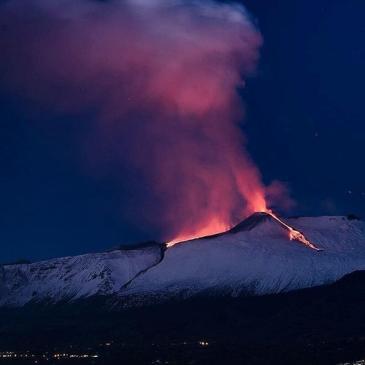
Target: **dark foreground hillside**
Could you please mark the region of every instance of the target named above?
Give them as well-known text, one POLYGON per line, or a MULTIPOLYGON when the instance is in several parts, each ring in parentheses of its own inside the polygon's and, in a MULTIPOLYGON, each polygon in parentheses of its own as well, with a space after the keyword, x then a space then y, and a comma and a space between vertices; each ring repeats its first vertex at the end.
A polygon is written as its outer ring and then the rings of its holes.
POLYGON ((23 309, 3 309, 0 313, 0 352, 13 351, 15 355, 27 352, 35 357, 20 360, 0 358, 0 363, 50 363, 141 364, 313 364, 332 364, 365 359, 365 272, 356 272, 331 285, 289 293, 269 296, 240 298, 223 298, 203 297, 161 305, 122 311, 105 311, 105 297, 70 305, 66 304, 55 307, 29 306, 23 309), (78 358, 75 354, 88 354, 84 359, 78 358), (55 355, 64 353, 64 357, 56 360, 55 355), (71 354, 75 358, 67 358, 71 354))

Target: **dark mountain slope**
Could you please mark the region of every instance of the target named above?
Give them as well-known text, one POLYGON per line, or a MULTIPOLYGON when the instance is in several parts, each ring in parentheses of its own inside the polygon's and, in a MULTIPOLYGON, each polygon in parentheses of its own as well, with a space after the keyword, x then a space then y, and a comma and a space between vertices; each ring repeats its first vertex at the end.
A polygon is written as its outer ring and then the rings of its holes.
POLYGON ((214 298, 202 296, 184 301, 172 301, 166 304, 123 311, 105 312, 102 305, 106 297, 61 306, 44 308, 28 306, 22 309, 2 310, 0 314, 0 350, 12 348, 38 348, 44 350, 56 347, 63 348, 71 345, 81 348, 93 348, 101 352, 108 363, 112 363, 116 358, 130 364, 150 364, 157 354, 174 364, 186 364, 193 360, 199 364, 222 364, 229 360, 231 364, 264 364, 268 363, 283 364, 333 364, 347 360, 365 358, 365 272, 355 272, 330 285, 283 294, 242 298, 214 298), (112 346, 105 353, 99 344, 112 341, 112 346), (198 341, 207 341, 209 346, 199 346, 198 341))

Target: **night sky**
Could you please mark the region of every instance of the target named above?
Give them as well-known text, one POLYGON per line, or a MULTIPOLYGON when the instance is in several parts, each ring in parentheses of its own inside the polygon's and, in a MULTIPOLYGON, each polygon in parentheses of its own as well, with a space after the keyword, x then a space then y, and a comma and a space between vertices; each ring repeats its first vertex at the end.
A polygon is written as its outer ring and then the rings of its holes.
MULTIPOLYGON (((255 19, 264 39, 260 63, 255 75, 249 79, 243 97, 246 103, 247 115, 242 125, 248 141, 248 150, 261 172, 266 183, 276 179, 286 182, 296 203, 290 215, 355 214, 365 217, 365 172, 364 168, 365 132, 364 86, 365 82, 365 27, 363 19, 365 2, 361 0, 295 0, 248 0, 243 2, 255 19)), ((132 187, 140 177, 126 174, 123 192, 116 180, 96 178, 83 169, 78 136, 82 134, 86 123, 74 123, 73 118, 56 116, 46 108, 35 106, 0 85, 0 167, 0 262, 7 262, 21 258, 38 259, 103 250, 124 243, 131 243, 156 238, 158 233, 140 224, 137 216, 131 222, 125 218, 136 203, 141 204, 126 187, 132 187)))

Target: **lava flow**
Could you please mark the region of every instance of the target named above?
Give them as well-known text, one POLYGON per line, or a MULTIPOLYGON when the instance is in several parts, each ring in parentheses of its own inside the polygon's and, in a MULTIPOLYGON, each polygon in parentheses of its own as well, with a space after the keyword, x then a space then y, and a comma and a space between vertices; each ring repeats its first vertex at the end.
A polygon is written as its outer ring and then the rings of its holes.
POLYGON ((284 222, 278 217, 270 210, 266 210, 265 214, 266 213, 268 214, 274 219, 281 225, 286 228, 289 232, 289 236, 290 240, 294 240, 299 242, 312 249, 317 251, 321 251, 321 249, 317 247, 306 238, 300 231, 296 230, 295 229, 284 222))

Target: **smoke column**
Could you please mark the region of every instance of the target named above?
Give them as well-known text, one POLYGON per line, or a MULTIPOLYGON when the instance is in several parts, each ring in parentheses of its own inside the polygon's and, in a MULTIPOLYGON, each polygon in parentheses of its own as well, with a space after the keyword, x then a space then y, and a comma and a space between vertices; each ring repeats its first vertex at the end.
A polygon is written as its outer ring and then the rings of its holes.
POLYGON ((143 223, 160 226, 165 240, 175 240, 206 235, 227 229, 248 214, 266 209, 265 197, 267 190, 261 182, 260 174, 245 150, 245 142, 238 125, 244 114, 242 102, 237 91, 244 86, 244 78, 255 70, 262 38, 250 21, 243 6, 206 1, 141 0, 107 1, 65 0, 10 0, 0 3, 0 21, 1 83, 13 92, 26 98, 34 105, 45 105, 55 113, 76 115, 93 111, 87 131, 80 144, 87 152, 90 169, 103 174, 117 174, 119 168, 125 172, 119 178, 128 180, 128 172, 137 172, 146 187, 151 190, 146 196, 147 201, 133 208, 143 223))

